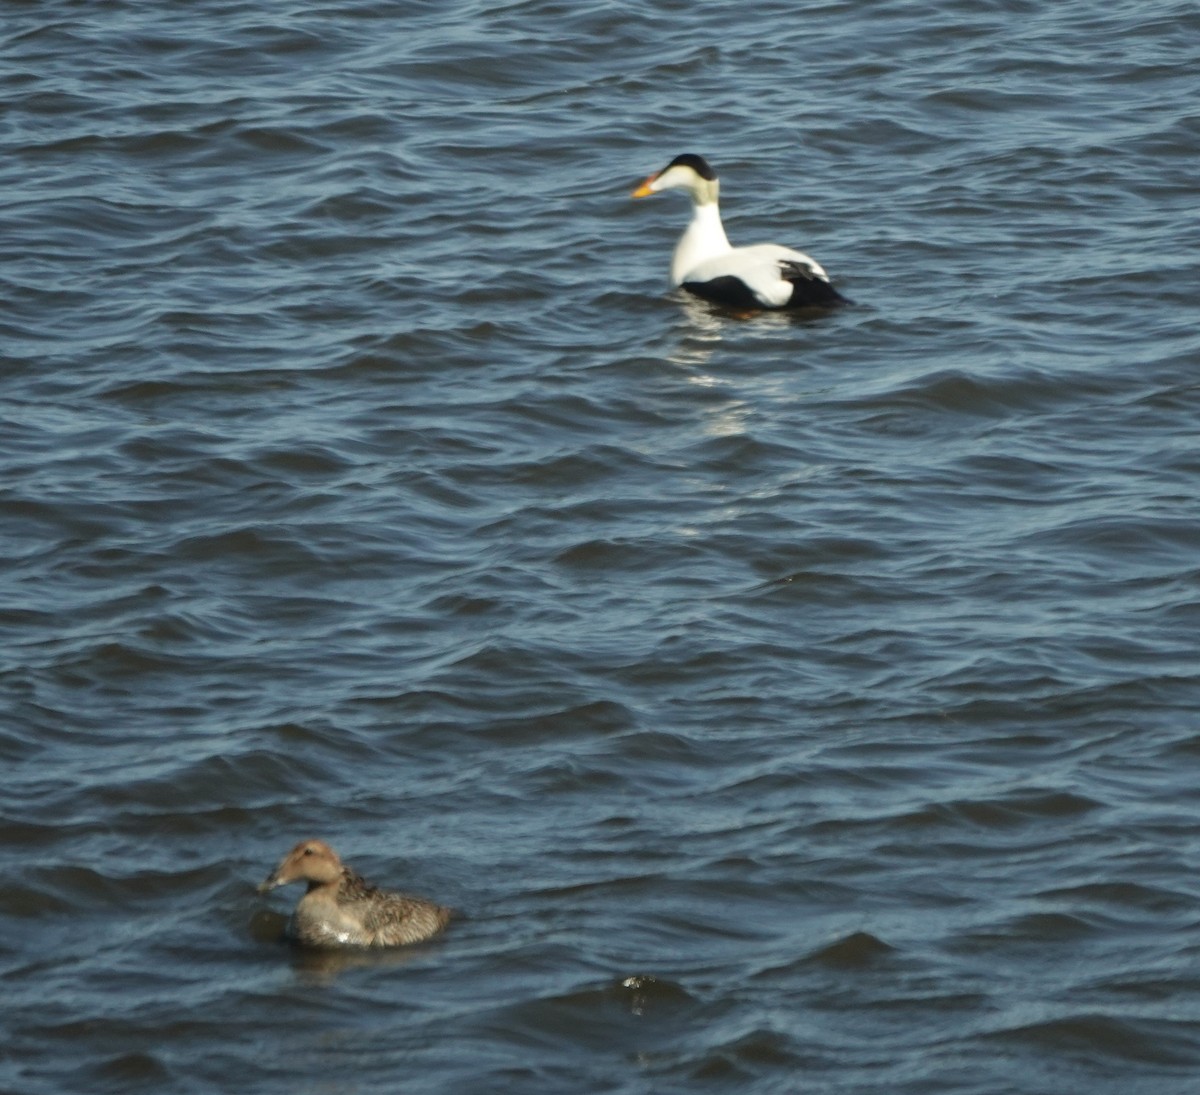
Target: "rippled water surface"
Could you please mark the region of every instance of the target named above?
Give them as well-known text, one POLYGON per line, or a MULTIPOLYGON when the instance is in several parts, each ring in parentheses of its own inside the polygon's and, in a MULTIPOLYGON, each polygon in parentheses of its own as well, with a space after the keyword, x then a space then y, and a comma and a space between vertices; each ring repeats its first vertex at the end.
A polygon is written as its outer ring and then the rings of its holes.
POLYGON ((3 1092, 645 1092, 1183 1095, 1200 1072, 1200 513, 1197 159, 1200 16, 1190 2, 700 2, 89 3, 8 4, 0 60, 4 264, 0 269, 0 755, 3 759, 0 1080, 3 1092), (725 315, 666 292, 666 264, 687 210, 677 194, 631 203, 629 189, 679 152, 704 153, 722 174, 725 221, 735 243, 771 239, 811 251, 856 306, 807 317, 725 315), (452 904, 461 914, 441 941, 385 955, 303 955, 277 941, 294 890, 254 891, 287 846, 321 835, 372 880, 452 904))

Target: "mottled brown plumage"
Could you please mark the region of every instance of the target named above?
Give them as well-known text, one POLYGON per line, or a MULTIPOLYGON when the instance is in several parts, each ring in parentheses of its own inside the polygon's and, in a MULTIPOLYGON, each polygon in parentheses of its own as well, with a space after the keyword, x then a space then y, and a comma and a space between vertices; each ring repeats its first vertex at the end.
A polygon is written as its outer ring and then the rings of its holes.
POLYGON ((318 947, 366 946, 385 947, 422 942, 444 929, 452 912, 420 897, 382 891, 343 864, 332 848, 321 840, 308 840, 298 843, 259 887, 260 893, 296 881, 306 881, 309 888, 296 907, 288 926, 288 936, 301 944, 318 947))

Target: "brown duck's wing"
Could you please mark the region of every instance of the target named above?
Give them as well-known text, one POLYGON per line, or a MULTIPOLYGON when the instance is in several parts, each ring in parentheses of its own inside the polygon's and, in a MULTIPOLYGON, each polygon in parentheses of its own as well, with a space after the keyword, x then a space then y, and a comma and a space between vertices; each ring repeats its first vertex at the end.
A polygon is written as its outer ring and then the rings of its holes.
POLYGON ((341 879, 338 886, 338 902, 353 902, 368 899, 381 892, 378 888, 368 882, 360 875, 350 867, 343 867, 341 879))
POLYGON ((450 911, 424 899, 401 894, 387 894, 376 891, 369 902, 363 903, 363 925, 374 935, 375 945, 388 946, 416 943, 432 937, 445 927, 450 917, 450 911))
POLYGON ((361 924, 364 933, 374 946, 395 946, 423 941, 440 932, 449 921, 450 911, 422 898, 403 894, 385 892, 372 885, 347 866, 339 883, 337 899, 338 905, 361 924))

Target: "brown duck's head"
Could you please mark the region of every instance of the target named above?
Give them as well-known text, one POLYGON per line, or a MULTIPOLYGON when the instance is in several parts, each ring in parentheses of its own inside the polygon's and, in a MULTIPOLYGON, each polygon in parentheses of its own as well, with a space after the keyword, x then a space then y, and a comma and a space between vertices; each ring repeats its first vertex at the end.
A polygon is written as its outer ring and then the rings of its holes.
POLYGON ((343 866, 338 856, 329 845, 322 841, 313 839, 299 842, 281 861, 275 869, 258 887, 260 893, 296 881, 305 881, 319 885, 336 881, 341 877, 343 866))

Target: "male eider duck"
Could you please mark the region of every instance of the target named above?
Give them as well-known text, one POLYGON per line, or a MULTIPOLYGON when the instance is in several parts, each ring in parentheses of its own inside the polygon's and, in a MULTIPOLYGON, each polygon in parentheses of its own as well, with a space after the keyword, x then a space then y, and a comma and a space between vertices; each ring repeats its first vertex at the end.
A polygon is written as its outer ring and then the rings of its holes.
POLYGON ((686 154, 675 157, 665 168, 648 178, 631 195, 635 198, 646 197, 668 189, 686 190, 692 202, 692 219, 676 246, 672 259, 670 278, 672 287, 680 287, 701 298, 737 308, 772 309, 833 306, 847 301, 831 284, 826 272, 811 256, 773 243, 733 248, 724 231, 718 207, 719 182, 713 169, 700 155, 686 154))
POLYGON ((297 844, 258 888, 260 893, 296 881, 307 881, 307 891, 299 902, 289 922, 287 934, 294 942, 313 947, 387 947, 421 942, 440 932, 450 920, 450 910, 418 897, 380 891, 343 863, 330 846, 319 840, 305 840, 297 844))

